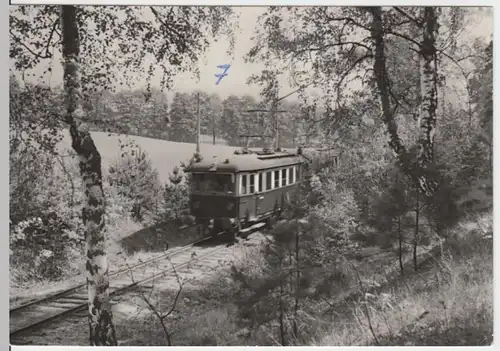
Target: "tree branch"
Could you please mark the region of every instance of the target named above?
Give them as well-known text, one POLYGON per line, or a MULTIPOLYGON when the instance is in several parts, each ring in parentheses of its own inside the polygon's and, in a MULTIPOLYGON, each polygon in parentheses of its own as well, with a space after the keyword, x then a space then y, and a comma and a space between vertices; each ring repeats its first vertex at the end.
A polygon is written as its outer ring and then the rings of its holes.
MULTIPOLYGON (((422 46, 421 43, 420 43, 406 35, 401 33, 395 32, 391 30, 387 30, 386 32, 385 30, 385 34, 392 35, 406 40, 414 44, 415 44, 420 50, 422 46)), ((418 53, 420 52, 410 47, 410 49, 418 53)))
POLYGON ((47 58, 51 58, 52 57, 52 53, 49 52, 49 48, 55 31, 59 23, 58 19, 57 21, 56 19, 52 25, 52 28, 50 33, 49 38, 45 47, 45 56, 47 56, 47 58))
MULTIPOLYGON (((388 87, 389 93, 393 99, 395 103, 394 111, 393 114, 394 114, 398 106, 402 107, 402 105, 399 100, 394 93, 392 89, 392 84, 389 84, 388 87)), ((407 101, 405 97, 404 97, 407 91, 413 87, 411 85, 402 91, 399 98, 403 100, 403 102, 409 106, 411 106, 411 104, 407 101)))
POLYGON ((358 46, 362 47, 371 52, 371 48, 368 46, 364 44, 357 42, 349 41, 347 42, 339 42, 331 44, 329 44, 319 47, 311 48, 307 48, 295 51, 294 50, 294 54, 301 54, 305 52, 318 51, 320 51, 331 47, 349 45, 358 46))
POLYGON ((9 28, 9 32, 10 34, 16 42, 23 46, 28 52, 34 56, 35 56, 35 59, 47 59, 52 58, 52 54, 49 50, 50 44, 52 40, 54 32, 55 32, 59 22, 58 20, 55 20, 52 25, 48 40, 45 46, 37 53, 27 46, 20 38, 16 36, 11 28, 9 28), (45 53, 42 57, 42 54, 45 50, 45 53))
POLYGON ((171 262, 172 268, 172 269, 176 277, 177 283, 178 281, 179 288, 175 297, 174 302, 171 307, 169 311, 160 318, 163 320, 170 315, 172 314, 175 309, 179 298, 183 288, 182 281, 181 283, 180 278, 176 270, 174 265, 171 262))
MULTIPOLYGON (((172 32, 178 37, 182 37, 178 31, 161 19, 161 17, 157 10, 152 6, 149 6, 150 10, 151 10, 155 17, 160 23, 163 26, 168 30, 172 32)), ((173 10, 173 6, 170 11, 171 14, 173 10)), ((186 21, 185 20, 186 25, 188 25, 190 24, 186 21)))
POLYGON ((440 51, 440 52, 443 56, 447 58, 455 64, 460 70, 463 76, 467 79, 468 75, 460 64, 460 61, 462 61, 470 57, 468 56, 467 56, 457 60, 450 55, 443 51, 440 51))
POLYGON ((37 58, 40 58, 45 59, 50 58, 50 56, 46 57, 41 57, 40 54, 35 52, 31 49, 25 44, 23 43, 21 39, 16 36, 13 32, 11 28, 9 28, 9 32, 14 40, 21 45, 29 52, 37 58))
POLYGON ((331 17, 325 14, 328 21, 346 21, 346 23, 351 23, 358 27, 368 31, 370 31, 370 28, 365 26, 351 18, 352 17, 331 17))
POLYGON ((365 60, 369 58, 373 58, 373 56, 372 54, 369 54, 357 59, 349 69, 344 72, 336 86, 337 90, 339 90, 341 85, 346 77, 349 75, 356 66, 365 60))
POLYGON ((394 6, 393 9, 408 19, 416 24, 418 25, 416 26, 422 27, 423 25, 423 23, 417 19, 410 15, 406 12, 401 9, 400 7, 394 6))
POLYGON ((364 307, 365 313, 369 327, 370 330, 376 344, 380 346, 379 341, 373 328, 371 320, 370 313, 368 307, 368 302, 366 298, 366 293, 367 293, 363 286, 361 278, 358 271, 357 270, 350 262, 349 264, 351 267, 355 272, 358 282, 363 298, 363 303, 362 303, 364 307))
MULTIPOLYGON (((145 302, 150 310, 158 319, 162 327, 164 333, 167 340, 168 346, 172 346, 171 336, 174 334, 169 332, 165 323, 165 319, 173 313, 175 309, 179 299, 181 293, 183 289, 183 286, 175 267, 169 259, 173 271, 177 281, 179 285, 174 301, 171 307, 167 313, 162 313, 151 301, 151 297, 153 290, 151 287, 150 293, 147 298, 143 292, 139 293, 140 298, 145 302)), ((137 283, 134 279, 132 271, 127 263, 126 265, 130 270, 130 276, 133 283, 137 283)))

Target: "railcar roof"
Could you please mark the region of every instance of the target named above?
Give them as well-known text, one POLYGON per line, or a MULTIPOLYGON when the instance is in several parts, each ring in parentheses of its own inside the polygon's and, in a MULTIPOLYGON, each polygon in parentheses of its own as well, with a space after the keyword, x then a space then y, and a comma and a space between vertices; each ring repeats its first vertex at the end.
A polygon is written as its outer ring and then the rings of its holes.
POLYGON ((256 153, 242 154, 234 154, 229 157, 220 157, 216 156, 212 158, 206 158, 190 166, 187 172, 210 172, 214 171, 219 172, 235 173, 240 172, 254 171, 279 167, 294 165, 302 162, 303 160, 301 156, 295 153, 287 152, 276 152, 271 154, 260 155, 256 153))

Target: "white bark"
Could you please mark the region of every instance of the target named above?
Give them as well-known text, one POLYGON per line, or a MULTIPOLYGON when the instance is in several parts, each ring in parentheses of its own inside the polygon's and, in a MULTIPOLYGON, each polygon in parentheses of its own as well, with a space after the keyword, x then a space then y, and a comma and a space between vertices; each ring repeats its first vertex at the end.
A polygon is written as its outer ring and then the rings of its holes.
POLYGON ((429 195, 433 192, 435 187, 434 182, 429 179, 429 167, 433 162, 434 155, 433 148, 434 137, 437 117, 438 96, 437 81, 438 72, 436 50, 435 44, 438 33, 438 10, 434 7, 424 7, 424 15, 423 36, 421 52, 421 106, 419 122, 420 130, 418 145, 418 157, 419 179, 420 186, 422 191, 429 195))
POLYGON ((81 105, 82 98, 79 71, 79 42, 77 16, 77 10, 75 6, 61 6, 62 47, 63 55, 64 79, 66 110, 65 120, 69 126, 72 140, 72 146, 78 155, 79 159, 80 172, 83 180, 84 192, 86 200, 82 213, 82 217, 85 229, 86 249, 86 260, 89 318, 89 340, 91 346, 112 346, 117 345, 109 297, 108 265, 105 247, 104 224, 104 195, 102 185, 101 158, 89 132, 79 129, 78 122, 83 116, 84 112, 81 105))

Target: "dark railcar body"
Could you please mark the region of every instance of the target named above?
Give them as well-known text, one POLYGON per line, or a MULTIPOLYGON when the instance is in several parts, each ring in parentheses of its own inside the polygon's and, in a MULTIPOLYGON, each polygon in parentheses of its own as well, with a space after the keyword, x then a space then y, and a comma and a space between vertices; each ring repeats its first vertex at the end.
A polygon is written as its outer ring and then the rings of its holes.
POLYGON ((198 218, 206 218, 237 217, 238 199, 236 196, 227 196, 204 194, 191 194, 190 201, 191 215, 192 215, 198 218))
POLYGON ((300 155, 286 152, 280 152, 271 154, 263 154, 255 153, 235 155, 228 158, 203 160, 192 165, 188 170, 192 175, 192 186, 190 198, 191 214, 201 223, 210 220, 229 220, 239 223, 245 223, 259 221, 270 217, 278 210, 282 208, 284 201, 288 201, 297 188, 301 178, 301 167, 303 160, 300 155))

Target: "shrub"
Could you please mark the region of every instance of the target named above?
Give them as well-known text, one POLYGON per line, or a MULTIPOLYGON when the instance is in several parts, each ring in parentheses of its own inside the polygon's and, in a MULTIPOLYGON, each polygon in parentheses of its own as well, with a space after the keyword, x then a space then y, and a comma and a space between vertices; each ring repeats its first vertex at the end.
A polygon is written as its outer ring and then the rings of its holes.
POLYGON ((169 177, 170 183, 165 185, 164 196, 164 201, 163 220, 179 222, 189 215, 189 188, 190 186, 188 177, 177 165, 169 177))
POLYGON ((187 163, 181 162, 181 166, 175 166, 172 172, 169 176, 169 183, 165 184, 164 199, 164 208, 162 212, 162 220, 171 221, 185 223, 185 222, 192 223, 195 219, 190 215, 189 204, 189 197, 191 182, 190 174, 184 171, 187 169, 194 163, 202 160, 201 154, 195 153, 191 159, 187 163))
MULTIPOLYGON (((20 206, 15 206, 16 211, 11 215, 10 241, 11 261, 14 282, 25 282, 29 280, 58 279, 73 273, 73 267, 70 263, 82 253, 83 231, 81 219, 81 210, 83 195, 80 191, 72 191, 80 188, 75 165, 69 164, 54 164, 52 158, 38 150, 38 154, 34 154, 27 160, 32 160, 35 167, 40 159, 46 160, 47 164, 40 168, 40 173, 33 172, 33 179, 27 179, 25 174, 14 178, 11 187, 11 197, 14 201, 19 201, 20 194, 30 193, 31 197, 27 199, 22 211, 20 206), (19 184, 34 186, 34 189, 19 191, 19 184)), ((33 166, 27 163, 27 168, 33 166)))
POLYGON ((136 148, 125 152, 111 163, 107 178, 109 185, 117 190, 117 194, 129 200, 127 210, 132 214, 132 218, 139 222, 152 219, 156 216, 161 200, 162 189, 157 170, 153 168, 153 166, 146 152, 137 147, 136 148))
POLYGON ((29 217, 33 217, 41 215, 41 210, 46 207, 49 198, 43 196, 47 188, 47 183, 52 176, 54 163, 47 153, 32 146, 22 144, 15 148, 10 148, 9 161, 9 215, 12 223, 16 224, 29 217))

